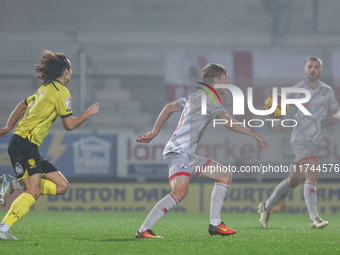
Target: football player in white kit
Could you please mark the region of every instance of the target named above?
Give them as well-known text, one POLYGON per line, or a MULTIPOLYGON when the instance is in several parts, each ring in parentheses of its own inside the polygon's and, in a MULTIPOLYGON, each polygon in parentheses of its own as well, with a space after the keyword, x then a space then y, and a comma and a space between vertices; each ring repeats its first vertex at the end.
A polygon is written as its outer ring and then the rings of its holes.
MULTIPOLYGON (((312 228, 323 228, 328 225, 328 221, 323 220, 317 213, 317 201, 316 184, 318 177, 318 147, 323 141, 323 132, 327 123, 335 124, 339 122, 340 118, 340 114, 334 92, 332 88, 318 79, 322 69, 322 61, 316 57, 310 57, 305 60, 305 64, 304 71, 306 75, 306 79, 293 86, 306 89, 311 92, 311 99, 303 105, 313 115, 305 115, 300 111, 295 112, 295 118, 298 124, 293 128, 291 136, 291 146, 295 155, 295 159, 289 177, 278 184, 274 191, 265 203, 260 203, 257 210, 260 214, 260 224, 266 229, 269 218, 271 209, 294 189, 305 177, 304 188, 304 197, 310 217, 310 224, 312 228)), ((281 121, 275 121, 276 129, 280 132, 285 132, 285 128, 281 125, 281 121)), ((293 93, 287 96, 292 98, 305 97, 302 93, 293 93)))
POLYGON ((265 140, 256 133, 241 125, 235 120, 228 116, 220 101, 219 94, 222 95, 226 93, 226 89, 214 89, 215 84, 227 84, 228 82, 226 69, 222 66, 217 64, 210 64, 205 67, 202 73, 203 83, 206 86, 204 90, 199 90, 191 95, 168 104, 164 107, 155 123, 153 130, 144 135, 138 136, 137 142, 149 143, 152 139, 158 135, 163 125, 169 118, 173 112, 182 112, 178 125, 175 131, 165 147, 163 154, 163 158, 169 169, 169 180, 171 188, 171 192, 157 203, 151 211, 140 228, 135 235, 136 237, 149 238, 163 238, 152 231, 154 224, 166 214, 170 209, 176 205, 186 196, 189 184, 189 178, 196 178, 200 177, 214 180, 215 184, 211 195, 210 216, 210 224, 208 230, 211 235, 231 235, 236 233, 236 231, 227 227, 221 220, 220 214, 225 196, 232 179, 232 175, 229 170, 217 172, 209 171, 209 166, 218 169, 228 169, 220 164, 206 157, 199 156, 195 154, 197 146, 207 126, 214 118, 228 121, 225 127, 235 132, 253 137, 257 142, 257 147, 260 149, 267 147, 265 140), (205 115, 201 113, 201 100, 204 93, 207 106, 205 115), (202 171, 205 167, 208 171, 202 171))

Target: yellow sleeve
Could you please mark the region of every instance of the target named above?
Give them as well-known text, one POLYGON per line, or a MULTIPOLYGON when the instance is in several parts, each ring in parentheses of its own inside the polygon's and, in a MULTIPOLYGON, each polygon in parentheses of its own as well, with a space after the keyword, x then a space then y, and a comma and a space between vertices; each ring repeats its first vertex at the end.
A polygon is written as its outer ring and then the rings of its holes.
POLYGON ((56 109, 61 118, 65 118, 70 116, 73 114, 71 106, 71 102, 72 100, 71 95, 68 89, 65 88, 65 89, 59 92, 57 97, 55 98, 56 102, 56 109))
POLYGON ((25 99, 25 102, 26 106, 30 104, 29 103, 33 100, 34 96, 34 95, 30 96, 25 99))

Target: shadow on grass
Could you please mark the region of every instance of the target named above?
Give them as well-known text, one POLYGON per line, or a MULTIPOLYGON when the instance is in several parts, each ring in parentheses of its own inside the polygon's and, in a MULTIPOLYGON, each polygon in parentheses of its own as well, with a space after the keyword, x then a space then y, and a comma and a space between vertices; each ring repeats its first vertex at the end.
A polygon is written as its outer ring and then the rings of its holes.
POLYGON ((96 240, 94 241, 105 242, 127 242, 136 241, 136 239, 134 238, 119 238, 121 239, 117 238, 112 238, 114 239, 106 239, 100 240, 96 240))
POLYGON ((239 230, 266 230, 264 231, 273 230, 277 230, 282 229, 284 228, 280 228, 276 227, 278 228, 272 227, 267 228, 257 227, 247 227, 237 228, 237 227, 234 229, 239 230))

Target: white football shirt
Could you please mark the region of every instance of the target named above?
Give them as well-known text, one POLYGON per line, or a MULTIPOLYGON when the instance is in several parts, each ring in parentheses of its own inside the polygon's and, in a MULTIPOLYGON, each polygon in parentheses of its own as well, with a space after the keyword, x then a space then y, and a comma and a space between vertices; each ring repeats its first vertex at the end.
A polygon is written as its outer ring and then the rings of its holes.
MULTIPOLYGON (((170 152, 179 153, 185 153, 189 154, 189 156, 194 154, 197 148, 199 142, 206 128, 212 119, 214 119, 216 115, 222 112, 226 112, 219 100, 217 96, 212 92, 210 93, 213 95, 214 99, 204 91, 198 89, 198 91, 185 98, 182 98, 177 101, 179 106, 182 108, 182 113, 175 131, 165 147, 163 154, 164 155, 170 152), (207 107, 206 106, 207 112, 205 116, 201 112, 201 108, 202 104, 201 101, 203 93, 206 95, 207 107)), ((205 89, 209 90, 208 88, 205 89)))
MULTIPOLYGON (((295 115, 295 120, 299 123, 292 130, 291 138, 291 142, 295 141, 306 140, 312 140, 316 144, 321 144, 323 141, 323 135, 324 129, 328 121, 329 116, 329 112, 335 109, 338 109, 338 104, 336 100, 334 91, 330 86, 320 81, 315 89, 310 88, 305 81, 302 81, 292 87, 304 88, 311 92, 311 99, 306 103, 302 105, 313 115, 304 115, 304 113, 298 109, 295 115)), ((302 98, 306 96, 302 93, 289 93, 288 96, 290 98, 302 98)))

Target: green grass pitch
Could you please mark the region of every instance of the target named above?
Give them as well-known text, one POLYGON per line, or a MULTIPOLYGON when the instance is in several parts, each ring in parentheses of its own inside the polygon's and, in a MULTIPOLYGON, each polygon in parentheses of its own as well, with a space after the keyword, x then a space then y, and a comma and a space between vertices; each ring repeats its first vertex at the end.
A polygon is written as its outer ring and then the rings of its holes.
MULTIPOLYGON (((338 215, 323 215, 331 224, 325 229, 311 229, 309 225, 308 214, 272 214, 268 229, 261 229, 258 221, 259 215, 255 214, 223 214, 222 218, 228 226, 237 230, 237 234, 226 237, 217 236, 212 237, 208 234, 209 214, 169 213, 156 224, 153 229, 155 233, 164 236, 164 239, 137 239, 133 235, 146 217, 146 213, 89 212, 53 212, 31 211, 11 229, 13 235, 20 239, 19 241, 0 240, 0 252, 5 255, 56 254, 87 254, 91 255, 112 254, 174 254, 178 255, 185 254, 231 254, 235 255, 244 254, 286 254, 340 254, 340 219, 338 215)), ((1 210, 0 217, 4 216, 5 212, 1 210)))

